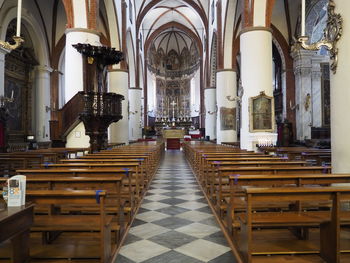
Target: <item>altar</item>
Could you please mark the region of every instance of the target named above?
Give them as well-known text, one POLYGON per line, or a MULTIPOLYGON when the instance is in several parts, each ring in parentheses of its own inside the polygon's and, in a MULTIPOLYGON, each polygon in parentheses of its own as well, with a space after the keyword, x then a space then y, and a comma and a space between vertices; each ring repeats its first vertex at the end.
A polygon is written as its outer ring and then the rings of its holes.
POLYGON ((184 138, 185 132, 185 130, 181 129, 163 129, 162 132, 163 138, 167 140, 166 141, 167 149, 180 149, 181 146, 180 141, 180 140, 184 138))

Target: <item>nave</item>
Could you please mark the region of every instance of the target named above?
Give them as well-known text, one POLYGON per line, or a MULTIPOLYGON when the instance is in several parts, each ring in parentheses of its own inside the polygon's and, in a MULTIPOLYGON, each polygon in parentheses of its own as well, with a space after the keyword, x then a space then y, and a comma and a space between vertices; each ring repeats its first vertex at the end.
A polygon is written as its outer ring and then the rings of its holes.
POLYGON ((164 158, 139 209, 135 219, 125 240, 117 258, 117 263, 131 263, 135 262, 154 263, 161 263, 165 262, 172 263, 197 263, 201 262, 234 263, 236 261, 216 220, 182 152, 178 151, 166 151, 164 158))

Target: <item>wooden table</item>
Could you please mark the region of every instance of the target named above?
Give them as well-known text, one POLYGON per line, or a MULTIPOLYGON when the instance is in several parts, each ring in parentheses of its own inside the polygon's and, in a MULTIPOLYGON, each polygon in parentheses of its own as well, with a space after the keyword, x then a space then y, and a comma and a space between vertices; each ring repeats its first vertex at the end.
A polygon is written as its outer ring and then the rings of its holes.
POLYGON ((33 223, 33 211, 34 205, 32 204, 19 207, 8 207, 4 210, 0 212, 0 243, 10 239, 12 244, 12 249, 11 258, 13 263, 20 263, 29 262, 30 258, 29 250, 29 246, 30 228, 33 223))

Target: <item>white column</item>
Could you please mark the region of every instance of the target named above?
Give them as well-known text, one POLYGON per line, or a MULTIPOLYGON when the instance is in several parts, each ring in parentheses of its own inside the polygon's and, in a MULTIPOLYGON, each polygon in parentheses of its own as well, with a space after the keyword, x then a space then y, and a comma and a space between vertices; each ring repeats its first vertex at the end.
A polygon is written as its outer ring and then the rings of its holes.
POLYGON ((110 142, 113 143, 122 143, 129 144, 129 137, 128 124, 129 120, 128 109, 128 72, 121 70, 110 70, 109 73, 109 82, 108 80, 109 88, 109 92, 112 92, 123 95, 125 99, 122 102, 122 114, 123 118, 117 122, 111 124, 109 128, 110 142))
MULTIPOLYGON (((331 87, 330 91, 331 105, 331 131, 332 153, 332 173, 350 173, 350 164, 349 160, 350 154, 350 141, 349 137, 350 125, 349 117, 350 93, 348 86, 350 82, 350 75, 349 73, 350 63, 349 59, 350 55, 350 35, 348 32, 343 34, 338 42, 337 47, 339 49, 338 58, 338 65, 336 74, 331 73, 331 87)), ((350 1, 346 0, 335 0, 336 7, 335 12, 341 14, 343 18, 343 28, 350 28, 350 20, 348 18, 350 14, 350 1)))
POLYGON ((321 64, 320 66, 321 61, 317 58, 313 58, 312 61, 312 72, 311 77, 312 81, 311 90, 311 110, 312 114, 311 127, 322 127, 322 81, 321 64))
POLYGON ((4 49, 0 47, 0 95, 4 95, 5 93, 4 87, 5 85, 5 57, 7 53, 8 55, 8 50, 4 49))
POLYGON ((267 96, 273 96, 272 79, 272 36, 271 32, 267 30, 255 30, 243 32, 240 37, 241 57, 241 67, 242 77, 241 75, 243 90, 244 92, 242 97, 241 112, 241 123, 240 144, 242 149, 254 150, 259 139, 265 139, 275 143, 277 140, 277 134, 274 132, 250 132, 249 125, 250 116, 249 113, 249 98, 258 96, 263 90, 267 96))
POLYGON ((217 114, 216 97, 216 91, 215 87, 210 87, 212 88, 207 88, 204 90, 205 110, 205 135, 210 137, 210 140, 216 139, 216 118, 217 114))
POLYGON ((292 55, 294 62, 295 85, 295 101, 296 105, 295 109, 296 117, 296 139, 300 141, 307 139, 311 139, 312 113, 311 97, 312 95, 312 57, 315 53, 314 51, 310 51, 299 49, 292 53, 292 55))
POLYGON ((129 88, 129 139, 132 140, 137 140, 141 138, 142 138, 141 117, 142 115, 141 108, 142 100, 141 102, 142 94, 142 89, 140 88, 129 88))
POLYGON ((52 72, 52 69, 46 66, 40 66, 42 65, 36 67, 36 73, 35 106, 35 137, 38 142, 44 142, 50 140, 49 132, 50 108, 50 72, 52 72))
POLYGON ((223 71, 218 71, 216 77, 217 81, 216 96, 218 110, 217 115, 217 120, 216 124, 217 130, 217 144, 221 144, 223 142, 236 142, 237 138, 236 115, 230 116, 221 111, 223 108, 228 109, 234 109, 234 113, 236 113, 237 107, 237 90, 236 79, 237 75, 234 70, 221 70, 223 71), (227 128, 221 121, 226 121, 226 125, 233 125, 233 128, 227 128))
POLYGON ((83 64, 82 55, 71 45, 79 43, 86 43, 94 45, 100 45, 100 37, 98 32, 91 30, 80 28, 75 28, 71 29, 66 29, 66 37, 65 60, 65 101, 67 102, 78 92, 83 90, 83 64))

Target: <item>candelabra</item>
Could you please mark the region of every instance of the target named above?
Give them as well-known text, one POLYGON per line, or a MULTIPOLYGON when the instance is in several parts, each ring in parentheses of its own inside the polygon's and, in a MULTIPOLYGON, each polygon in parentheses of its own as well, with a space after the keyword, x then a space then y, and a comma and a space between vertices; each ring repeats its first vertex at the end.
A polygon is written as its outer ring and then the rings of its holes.
POLYGON ((2 41, 0 39, 0 47, 1 47, 7 51, 7 52, 11 52, 13 50, 18 48, 24 41, 24 39, 19 36, 13 36, 14 44, 8 43, 10 42, 2 41))
POLYGON ((13 92, 11 98, 6 97, 2 95, 0 97, 0 108, 5 108, 8 103, 12 103, 14 101, 13 94, 13 92))
MULTIPOLYGON (((302 36, 299 37, 298 42, 300 43, 301 47, 307 50, 319 50, 324 46, 330 53, 330 58, 332 62, 330 67, 334 74, 336 73, 338 60, 338 49, 336 46, 339 39, 341 38, 343 29, 342 28, 343 20, 340 14, 336 14, 334 10, 335 10, 335 5, 334 0, 330 0, 328 6, 328 16, 326 28, 324 29, 324 33, 323 38, 319 41, 315 43, 308 44, 309 37, 304 35, 305 27, 304 22, 305 24, 305 6, 302 6, 302 16, 303 14, 302 23, 302 36)), ((306 3, 303 0, 303 5, 306 3)))

